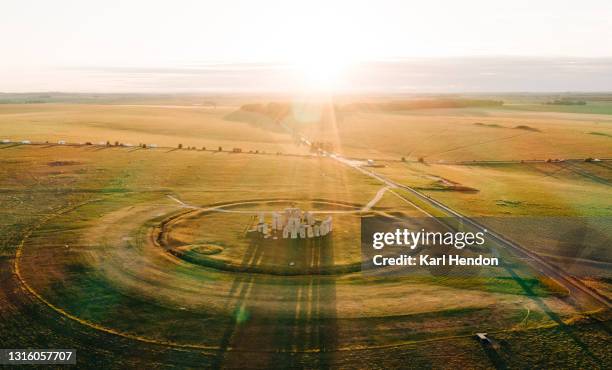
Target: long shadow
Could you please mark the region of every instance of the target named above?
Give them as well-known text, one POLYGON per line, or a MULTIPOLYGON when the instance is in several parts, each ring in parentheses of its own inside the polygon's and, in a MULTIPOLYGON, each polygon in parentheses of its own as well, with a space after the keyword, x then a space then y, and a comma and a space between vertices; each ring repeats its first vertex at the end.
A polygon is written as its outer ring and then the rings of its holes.
POLYGON ((333 265, 334 257, 331 237, 314 240, 253 240, 243 259, 243 266, 256 266, 263 263, 287 267, 291 263, 301 266, 307 266, 313 273, 307 276, 281 278, 255 274, 242 274, 236 277, 229 294, 232 307, 228 307, 234 314, 221 341, 214 367, 291 368, 307 367, 329 368, 333 359, 328 353, 337 347, 336 296, 335 278, 318 274, 323 268, 333 265), (274 253, 279 248, 287 248, 286 253, 274 253), (317 353, 305 355, 305 351, 317 353))
POLYGON ((483 350, 493 365, 496 369, 503 370, 508 369, 508 367, 504 360, 492 346, 488 344, 482 344, 482 346, 483 350))
POLYGON ((564 166, 559 165, 559 166, 569 170, 570 171, 576 174, 591 180, 591 181, 604 185, 610 186, 612 185, 610 181, 604 178, 598 176, 582 169, 570 163, 564 166))
POLYGON ((612 165, 608 164, 610 163, 602 162, 596 162, 597 165, 604 168, 608 169, 612 169, 612 165))
MULTIPOLYGON (((247 299, 247 292, 253 281, 253 276, 246 274, 238 274, 233 283, 228 294, 229 300, 225 307, 225 312, 231 309, 230 304, 233 308, 233 314, 230 318, 225 331, 222 337, 219 345, 220 349, 217 354, 213 363, 213 368, 220 368, 223 362, 231 343, 232 337, 240 324, 241 318, 237 315, 241 315, 243 306, 247 299)), ((242 260, 242 266, 252 266, 258 264, 258 260, 262 253, 261 244, 259 240, 252 240, 242 260)))
POLYGON ((302 262, 312 271, 311 275, 301 279, 301 284, 294 288, 296 301, 295 314, 285 318, 282 327, 277 327, 276 341, 278 353, 270 365, 274 367, 300 368, 305 366, 304 359, 300 352, 316 350, 318 354, 315 360, 311 358, 307 366, 326 369, 331 367, 332 358, 331 353, 337 346, 337 336, 336 287, 334 278, 320 274, 323 270, 334 264, 334 252, 331 237, 308 241, 303 245, 298 245, 294 251, 294 259, 303 258, 302 262))
POLYGON ((529 298, 536 303, 549 318, 557 324, 561 331, 571 339, 582 351, 599 365, 603 367, 603 361, 592 352, 590 350, 587 344, 583 342, 580 338, 573 333, 572 328, 564 323, 560 316, 547 306, 547 304, 533 291, 532 287, 525 283, 523 279, 515 272, 513 268, 508 265, 504 264, 504 268, 510 275, 521 287, 529 298))

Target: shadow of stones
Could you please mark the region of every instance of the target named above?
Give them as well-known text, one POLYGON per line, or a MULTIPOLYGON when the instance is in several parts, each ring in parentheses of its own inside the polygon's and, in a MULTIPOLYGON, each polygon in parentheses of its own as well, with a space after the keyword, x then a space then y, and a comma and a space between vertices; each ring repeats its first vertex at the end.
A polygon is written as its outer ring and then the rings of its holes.
POLYGON ((481 343, 482 348, 484 352, 495 368, 501 370, 509 368, 506 363, 503 359, 498 353, 496 347, 488 343, 481 343))
POLYGON ((277 266, 287 266, 292 262, 297 265, 307 266, 313 274, 294 277, 289 276, 273 278, 249 273, 237 274, 232 285, 229 295, 232 307, 227 307, 234 315, 229 321, 213 367, 295 368, 304 366, 305 356, 308 351, 308 365, 320 368, 330 368, 333 357, 329 353, 337 347, 336 287, 334 278, 320 274, 319 271, 334 264, 334 251, 331 237, 309 240, 284 240, 274 244, 257 238, 253 238, 242 261, 242 266, 251 268, 263 264, 269 264, 277 266), (276 248, 289 248, 289 253, 274 253, 276 248), (275 305, 271 311, 262 307, 262 302, 275 305), (316 359, 313 363, 313 352, 316 359))

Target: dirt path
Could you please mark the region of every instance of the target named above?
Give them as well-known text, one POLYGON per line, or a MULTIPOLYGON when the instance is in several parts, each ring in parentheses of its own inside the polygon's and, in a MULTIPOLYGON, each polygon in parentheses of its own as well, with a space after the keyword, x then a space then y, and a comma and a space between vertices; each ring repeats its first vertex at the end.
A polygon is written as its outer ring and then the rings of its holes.
POLYGON ((361 209, 361 212, 366 212, 371 210, 371 208, 375 206, 382 198, 387 190, 391 189, 390 188, 389 186, 385 186, 380 189, 372 199, 361 209))
MULTIPOLYGON (((243 205, 247 205, 264 202, 265 201, 250 201, 229 203, 222 205, 210 207, 202 207, 189 204, 186 203, 172 195, 167 195, 168 198, 185 208, 196 209, 207 211, 242 214, 255 215, 262 213, 265 214, 271 214, 275 212, 281 212, 281 210, 255 209, 247 210, 241 210, 225 209, 228 207, 233 207, 243 205)), ((359 209, 337 210, 339 209, 321 210, 310 210, 309 212, 313 214, 353 214, 370 211, 380 200, 386 191, 390 189, 390 186, 385 186, 378 191, 375 195, 366 205, 359 209)), ((266 202, 289 202, 292 200, 277 199, 279 200, 269 200, 266 202)), ((330 202, 329 204, 334 204, 330 202)))

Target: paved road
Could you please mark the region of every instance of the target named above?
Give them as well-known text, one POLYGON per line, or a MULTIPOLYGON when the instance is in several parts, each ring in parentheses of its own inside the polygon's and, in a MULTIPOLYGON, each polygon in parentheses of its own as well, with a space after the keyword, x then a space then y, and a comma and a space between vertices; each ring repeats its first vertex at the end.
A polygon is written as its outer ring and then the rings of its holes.
MULTIPOLYGON (((603 307, 610 308, 612 305, 609 299, 593 290, 588 287, 580 281, 557 267, 552 265, 535 253, 506 238, 498 233, 436 200, 431 198, 416 190, 408 186, 396 182, 374 172, 373 170, 362 167, 363 163, 355 160, 346 159, 334 154, 329 154, 329 157, 343 164, 351 167, 363 173, 380 181, 390 188, 400 188, 408 191, 450 217, 454 217, 470 225, 476 230, 486 232, 493 241, 504 247, 523 259, 539 272, 555 280, 569 291, 570 299, 583 308, 589 310, 595 309, 603 307)), ((408 202, 413 203, 407 199, 398 194, 396 194, 408 202)))

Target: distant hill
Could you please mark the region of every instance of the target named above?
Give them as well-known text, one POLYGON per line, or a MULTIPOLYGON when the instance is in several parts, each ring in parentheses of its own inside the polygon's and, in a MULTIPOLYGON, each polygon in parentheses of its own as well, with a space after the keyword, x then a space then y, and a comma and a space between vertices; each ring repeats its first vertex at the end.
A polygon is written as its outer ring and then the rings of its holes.
MULTIPOLYGON (((337 104, 333 105, 333 109, 337 112, 368 111, 398 111, 424 109, 447 108, 486 107, 503 106, 503 101, 496 100, 474 99, 461 99, 442 98, 438 99, 423 99, 399 100, 384 102, 356 102, 344 104, 337 104)), ((277 121, 284 119, 292 110, 292 104, 285 102, 271 102, 266 103, 243 104, 238 111, 253 113, 257 116, 264 116, 277 121)))
POLYGON ((424 109, 449 108, 485 107, 503 106, 503 101, 494 100, 472 99, 426 99, 384 102, 360 102, 348 104, 340 107, 340 111, 398 111, 424 109))

